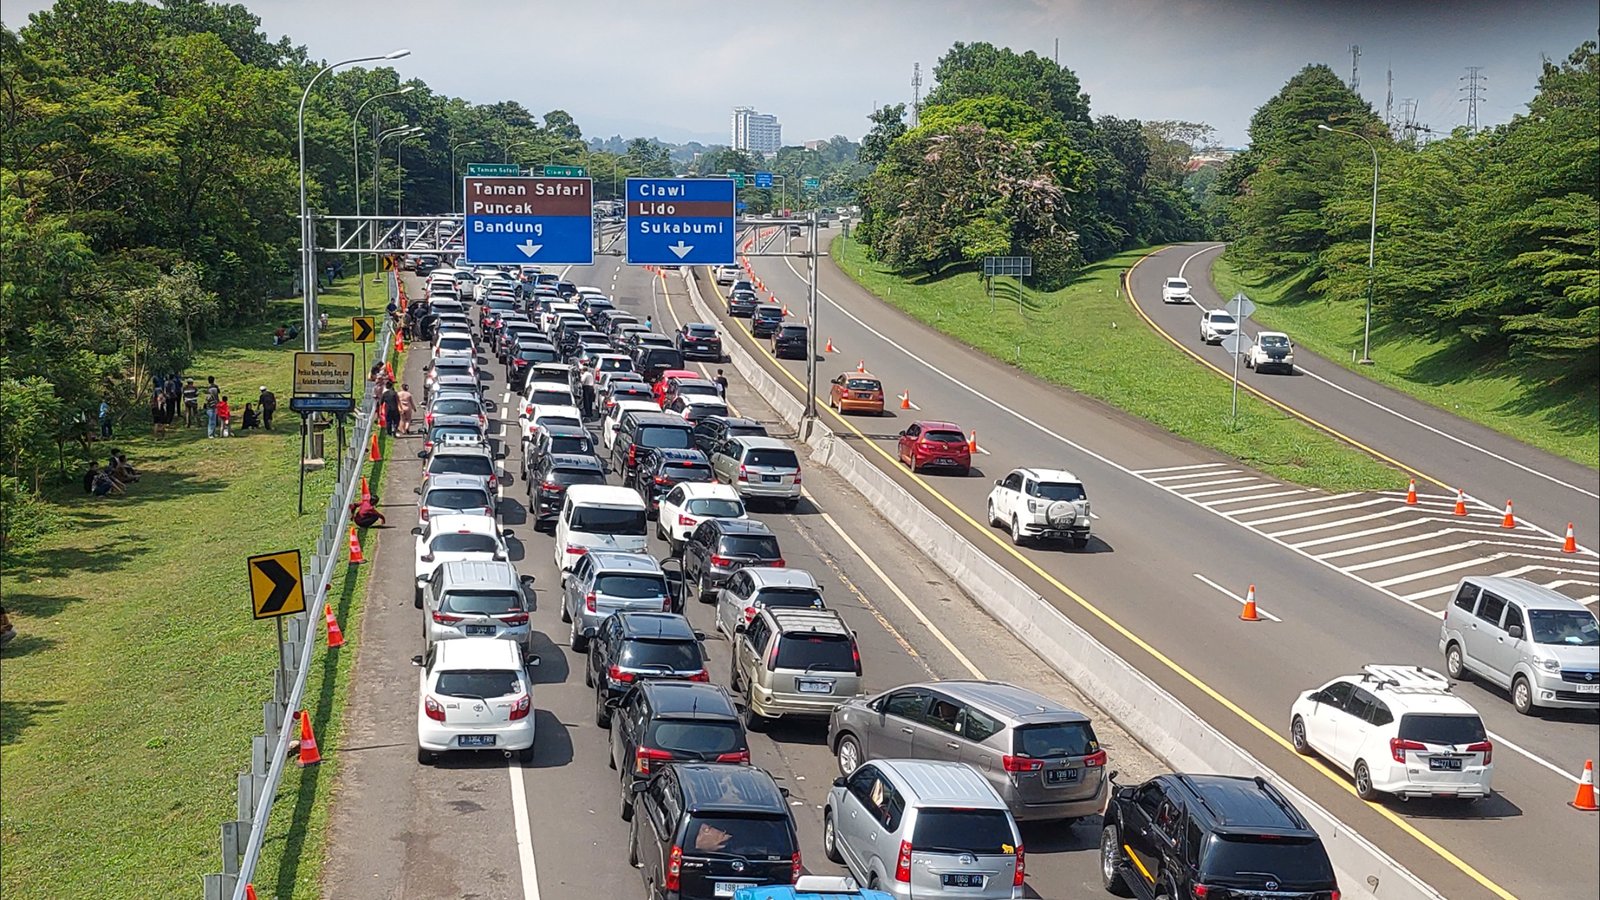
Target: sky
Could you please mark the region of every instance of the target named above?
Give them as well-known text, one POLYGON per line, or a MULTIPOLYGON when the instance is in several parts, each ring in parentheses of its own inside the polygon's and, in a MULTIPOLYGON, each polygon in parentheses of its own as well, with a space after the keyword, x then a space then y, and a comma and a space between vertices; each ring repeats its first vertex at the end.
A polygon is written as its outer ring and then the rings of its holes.
MULTIPOLYGON (((586 2, 482 0, 245 0, 271 38, 286 34, 316 57, 335 60, 409 48, 413 54, 394 63, 402 77, 420 77, 436 91, 482 103, 516 99, 536 114, 565 108, 589 137, 652 136, 671 142, 728 143, 731 107, 742 104, 779 116, 786 145, 841 134, 858 141, 873 107, 912 100, 912 64, 921 63, 924 96, 932 85, 934 64, 956 41, 983 42, 1054 56, 1079 76, 1094 115, 1198 121, 1212 125, 1222 146, 1245 146, 1251 114, 1306 64, 1320 61, 1349 79, 1352 43, 1360 46, 1359 91, 1383 114, 1388 68, 1393 70, 1394 115, 1399 118, 1405 97, 1417 99, 1416 121, 1443 132, 1466 122, 1465 67, 1478 65, 1485 77, 1477 114, 1481 125, 1501 123, 1523 110, 1534 91, 1543 55, 1559 60, 1600 31, 1600 8, 1594 0, 1208 0, 794 0, 779 5, 720 0, 590 0, 586 2)), ((6 0, 3 21, 14 30, 48 1, 6 0)))

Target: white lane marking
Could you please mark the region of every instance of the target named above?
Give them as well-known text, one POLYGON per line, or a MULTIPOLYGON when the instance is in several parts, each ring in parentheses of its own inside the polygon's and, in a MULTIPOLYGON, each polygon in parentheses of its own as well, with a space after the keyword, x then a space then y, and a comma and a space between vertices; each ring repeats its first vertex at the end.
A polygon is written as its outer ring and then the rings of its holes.
MULTIPOLYGON (((1346 571, 1357 572, 1445 554, 1460 550, 1484 546, 1500 547, 1505 545, 1497 541, 1479 540, 1472 540, 1444 546, 1436 547, 1401 555, 1345 567, 1346 571)), ((1533 547, 1528 547, 1528 549, 1540 549, 1533 547)))
MULTIPOLYGON (((1227 504, 1245 502, 1249 502, 1266 499, 1303 494, 1308 492, 1304 489, 1292 489, 1277 492, 1225 498, 1216 500, 1208 501, 1202 505, 1210 508, 1227 504)), ((1230 513, 1223 512, 1223 516, 1230 513)))
MULTIPOLYGON (((1236 487, 1185 494, 1190 498, 1208 497, 1229 494, 1240 494, 1244 492, 1259 492, 1262 488, 1274 486, 1269 484, 1257 483, 1240 487, 1236 487)), ((1230 503, 1250 499, 1260 499, 1263 495, 1256 493, 1245 496, 1232 497, 1230 503)), ((1269 496, 1281 496, 1281 494, 1273 494, 1269 496)))
MULTIPOLYGON (((1321 555, 1321 559, 1331 559, 1352 555, 1367 553, 1453 534, 1468 534, 1483 537, 1493 533, 1488 531, 1468 528, 1445 528, 1394 539, 1373 544, 1365 544, 1360 546, 1321 555)), ((1489 543, 1508 546, 1521 546, 1536 550, 1546 550, 1550 548, 1539 545, 1523 544, 1506 544, 1501 541, 1478 540, 1473 543, 1489 543)), ((1354 535, 1346 535, 1342 539, 1352 539, 1354 535)))
MULTIPOLYGON (((1391 502, 1380 498, 1361 502, 1329 507, 1324 507, 1256 520, 1249 522, 1252 527, 1258 527, 1276 523, 1347 510, 1370 507, 1375 505, 1386 504, 1391 502)), ((1230 515, 1244 515, 1241 511, 1230 515)), ((1330 524, 1342 524, 1342 520, 1330 524)))
MULTIPOLYGON (((1587 575, 1586 571, 1563 568, 1552 565, 1526 565, 1516 569, 1496 574, 1500 577, 1517 577, 1531 572, 1544 571, 1560 574, 1587 575)), ((1549 562, 1556 563, 1562 562, 1566 560, 1552 559, 1549 562)), ((1515 557, 1515 554, 1507 554, 1507 556, 1515 557)))
POLYGON ((1184 273, 1188 264, 1196 258, 1205 253, 1220 249, 1227 245, 1221 243, 1203 248, 1187 257, 1180 266, 1178 277, 1185 277, 1184 273))
POLYGON ((1153 475, 1158 473, 1182 471, 1222 467, 1228 465, 1228 463, 1213 462, 1201 464, 1136 470, 1136 474, 1142 475, 1153 475))
POLYGON ((1600 594, 1596 594, 1577 601, 1584 605, 1587 605, 1600 603, 1600 594))
POLYGON ((1485 566, 1498 560, 1517 555, 1508 553, 1497 553, 1486 556, 1418 572, 1401 575, 1375 583, 1381 587, 1387 587, 1408 581, 1412 581, 1437 575, 1481 565, 1485 566))
POLYGON ((1165 486, 1165 482, 1217 476, 1224 475, 1238 474, 1243 470, 1233 469, 1221 469, 1223 470, 1200 471, 1151 477, 1146 480, 1165 486))
POLYGON ((1294 507, 1312 503, 1331 502, 1358 496, 1358 493, 1353 492, 1331 495, 1321 495, 1313 497, 1256 507, 1233 510, 1224 513, 1217 510, 1217 515, 1229 518, 1253 514, 1259 512, 1265 512, 1277 509, 1294 507))
POLYGON ((1490 731, 1488 735, 1497 743, 1507 747, 1525 757, 1573 783, 1580 783, 1580 777, 1566 771, 1506 738, 1501 734, 1490 731))
POLYGON ((1454 583, 1410 594, 1404 595, 1404 599, 1411 601, 1417 601, 1455 592, 1458 586, 1454 583))
MULTIPOLYGON (((1173 490, 1186 492, 1193 488, 1212 487, 1212 486, 1250 482, 1255 483, 1255 487, 1266 487, 1270 485, 1260 479, 1250 476, 1243 477, 1191 483, 1174 486, 1173 490)), ((1198 495, 1185 493, 1185 496, 1193 497, 1198 495)))
MULTIPOLYGON (((1242 606, 1247 602, 1247 595, 1243 596, 1235 594, 1234 592, 1199 573, 1192 573, 1195 578, 1234 600, 1242 606)), ((1258 602, 1256 611, 1264 618, 1281 623, 1283 620, 1262 608, 1258 602)))
POLYGON ((508 768, 511 787, 513 813, 524 900, 540 900, 536 865, 532 842, 528 808, 522 767, 514 761, 508 768))
MULTIPOLYGON (((1282 538, 1315 531, 1319 531, 1334 527, 1348 526, 1378 519, 1386 519, 1399 513, 1403 507, 1395 509, 1385 509, 1379 512, 1357 517, 1347 517, 1327 522, 1320 523, 1274 532, 1275 536, 1282 538)), ((1306 545, 1307 541, 1292 545, 1298 548, 1306 545)))

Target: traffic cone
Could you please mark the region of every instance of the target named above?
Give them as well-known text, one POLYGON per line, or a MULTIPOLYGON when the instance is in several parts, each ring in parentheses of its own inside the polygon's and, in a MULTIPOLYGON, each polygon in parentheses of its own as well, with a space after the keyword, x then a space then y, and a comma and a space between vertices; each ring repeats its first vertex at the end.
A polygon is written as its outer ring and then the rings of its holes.
POLYGON ((402 333, 397 331, 395 336, 394 349, 397 354, 405 352, 405 346, 402 333))
POLYGON ((327 645, 329 649, 341 647, 344 642, 342 631, 334 615, 330 605, 325 604, 325 622, 327 633, 327 645))
POLYGON ((836 353, 837 351, 831 341, 831 336, 827 340, 825 348, 825 353, 836 353))
POLYGON ((300 737, 297 762, 301 768, 320 763, 321 758, 314 734, 309 722, 309 715, 302 711, 297 714, 300 721, 300 737))
POLYGON ((1410 479, 1405 501, 1407 505, 1416 505, 1418 501, 1416 490, 1415 478, 1410 479))
POLYGON ((1576 553, 1577 549, 1575 539, 1574 525, 1570 521, 1567 526, 1563 548, 1563 553, 1576 553))
POLYGON ((1516 524, 1513 512, 1512 500, 1508 499, 1504 513, 1502 523, 1502 527, 1508 529, 1515 528, 1516 524))
POLYGON ((387 361, 386 360, 384 370, 386 379, 392 383, 394 379, 394 374, 391 362, 387 361))
POLYGON ((376 423, 378 428, 387 428, 387 418, 385 408, 381 403, 377 410, 377 418, 376 423))
POLYGON ((792 314, 786 304, 784 304, 782 310, 782 315, 785 317, 790 317, 792 314))
POLYGON ((245 896, 247 900, 258 900, 257 896, 252 884, 247 883, 245 896))
POLYGON ((360 483, 361 491, 361 500, 363 503, 370 502, 371 496, 367 477, 363 476, 360 483))
POLYGON ((352 565, 358 565, 363 563, 364 559, 361 546, 356 533, 356 526, 352 525, 349 528, 349 539, 348 562, 352 565))
POLYGON ((864 359, 858 362, 858 367, 856 371, 859 373, 865 373, 866 371, 864 364, 864 359))
POLYGON ((979 448, 975 430, 972 430, 969 437, 968 446, 969 453, 974 453, 978 452, 979 448))
POLYGON ((1251 584, 1249 587, 1243 610, 1240 616, 1240 620, 1253 622, 1262 620, 1257 611, 1255 595, 1256 593, 1255 585, 1251 584))
POLYGON ((379 448, 378 437, 375 432, 371 438, 369 454, 369 461, 377 462, 382 459, 379 448))
POLYGON ((909 398, 909 391, 907 391, 902 393, 901 398, 901 403, 900 408, 903 410, 907 410, 912 409, 909 398))
POLYGON ((1453 515, 1464 518, 1467 514, 1465 503, 1464 491, 1458 488, 1458 497, 1454 506, 1453 515))
POLYGON ((1597 805, 1593 779, 1593 760, 1586 760, 1575 797, 1569 805, 1581 811, 1600 811, 1600 805, 1597 805))

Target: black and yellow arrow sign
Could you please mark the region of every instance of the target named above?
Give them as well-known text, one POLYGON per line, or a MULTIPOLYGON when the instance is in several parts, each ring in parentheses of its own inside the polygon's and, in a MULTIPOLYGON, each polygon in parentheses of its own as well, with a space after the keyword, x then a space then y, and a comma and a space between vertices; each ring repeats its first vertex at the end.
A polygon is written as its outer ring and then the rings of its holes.
POLYGON ((351 321, 352 325, 353 341, 357 343, 371 343, 375 342, 376 329, 374 316, 352 316, 351 321))
POLYGON ((248 566, 253 615, 256 620, 301 613, 306 608, 301 571, 300 550, 288 550, 275 553, 253 556, 248 559, 248 566))
POLYGON ((392 271, 395 267, 395 261, 393 256, 383 256, 381 259, 381 266, 383 271, 392 271))

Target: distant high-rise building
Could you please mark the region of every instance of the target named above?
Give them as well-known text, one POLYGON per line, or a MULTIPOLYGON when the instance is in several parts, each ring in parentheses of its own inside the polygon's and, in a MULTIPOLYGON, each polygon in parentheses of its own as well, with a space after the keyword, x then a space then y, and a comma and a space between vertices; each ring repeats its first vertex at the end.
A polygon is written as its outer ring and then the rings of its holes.
POLYGON ((776 116, 758 113, 753 107, 735 107, 732 114, 731 145, 733 149, 762 154, 774 154, 782 146, 781 126, 776 116))

